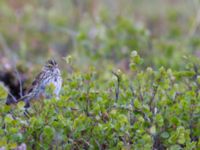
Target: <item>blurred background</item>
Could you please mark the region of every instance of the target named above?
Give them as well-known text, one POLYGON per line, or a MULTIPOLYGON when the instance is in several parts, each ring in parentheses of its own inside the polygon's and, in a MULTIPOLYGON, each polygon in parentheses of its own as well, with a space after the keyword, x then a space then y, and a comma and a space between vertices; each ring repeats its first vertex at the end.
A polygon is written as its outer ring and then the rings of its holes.
POLYGON ((144 60, 142 67, 150 66, 156 69, 162 66, 169 67, 173 69, 180 69, 184 67, 183 60, 183 56, 191 55, 200 58, 200 0, 105 0, 36 0, 32 1, 22 0, 0 0, 0 52, 1 66, 9 68, 13 63, 22 66, 27 66, 31 71, 33 64, 41 67, 47 59, 53 57, 58 61, 64 70, 66 66, 66 62, 62 58, 68 56, 72 56, 74 65, 81 70, 87 70, 87 66, 96 66, 99 70, 111 67, 119 68, 126 72, 129 71, 129 56, 132 50, 136 50, 144 60))

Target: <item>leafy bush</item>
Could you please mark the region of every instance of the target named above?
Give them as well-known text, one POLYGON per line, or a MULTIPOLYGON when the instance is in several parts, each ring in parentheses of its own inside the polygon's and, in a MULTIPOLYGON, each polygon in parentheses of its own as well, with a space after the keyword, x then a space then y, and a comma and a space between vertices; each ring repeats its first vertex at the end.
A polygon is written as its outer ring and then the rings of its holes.
MULTIPOLYGON (((1 117, 0 122, 1 127, 0 132, 0 147, 5 146, 9 149, 14 148, 22 143, 26 143, 29 149, 130 149, 150 149, 154 148, 161 149, 196 149, 200 148, 200 143, 199 139, 200 131, 200 115, 199 103, 200 77, 198 67, 192 63, 187 63, 185 71, 174 71, 170 69, 166 69, 162 67, 156 71, 149 67, 143 71, 139 66, 143 61, 136 52, 132 52, 130 59, 130 67, 132 71, 130 74, 125 74, 118 70, 108 74, 107 73, 101 74, 95 68, 91 68, 89 72, 83 73, 76 71, 64 77, 64 83, 60 99, 43 100, 35 101, 29 111, 30 117, 28 118, 24 116, 24 103, 22 102, 11 106, 3 105, 4 101, 1 101, 0 110, 1 117)), ((1 97, 5 98, 5 92, 1 92, 1 97)))

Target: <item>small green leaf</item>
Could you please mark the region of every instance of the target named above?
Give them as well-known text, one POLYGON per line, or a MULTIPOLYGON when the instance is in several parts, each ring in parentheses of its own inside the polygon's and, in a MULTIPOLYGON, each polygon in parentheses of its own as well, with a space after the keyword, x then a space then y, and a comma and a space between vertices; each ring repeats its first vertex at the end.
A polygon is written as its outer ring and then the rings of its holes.
POLYGON ((150 129, 150 133, 153 135, 157 134, 156 133, 156 127, 153 125, 150 129))
POLYGON ((10 149, 14 149, 17 148, 17 143, 13 142, 12 143, 8 143, 10 144, 8 145, 10 149))
POLYGON ((71 64, 72 63, 72 59, 73 59, 71 55, 68 55, 68 56, 64 58, 67 64, 71 64))
POLYGON ((184 133, 180 133, 178 139, 178 143, 180 144, 184 144, 186 139, 185 138, 185 134, 184 133))
POLYGON ((176 143, 178 136, 175 132, 173 132, 168 140, 169 143, 171 144, 176 143))
POLYGON ((43 135, 45 142, 51 142, 52 138, 53 139, 55 132, 54 128, 47 125, 48 126, 45 126, 43 131, 43 135))
POLYGON ((164 122, 163 118, 161 114, 156 114, 155 118, 156 122, 157 123, 159 127, 163 126, 164 122))
POLYGON ((162 134, 161 132, 161 137, 165 139, 169 138, 169 133, 167 132, 163 132, 162 134))
POLYGON ((6 98, 8 94, 6 90, 6 89, 2 83, 0 83, 0 98, 2 99, 6 99, 6 98))
POLYGON ((5 123, 6 123, 10 124, 13 120, 12 116, 9 114, 5 116, 5 123))
POLYGON ((182 150, 182 148, 178 145, 171 145, 169 148, 169 150, 182 150))
POLYGON ((142 108, 142 105, 138 99, 135 99, 134 102, 134 106, 138 109, 142 108))
POLYGON ((17 107, 20 109, 24 109, 25 103, 22 101, 21 101, 17 103, 17 107))

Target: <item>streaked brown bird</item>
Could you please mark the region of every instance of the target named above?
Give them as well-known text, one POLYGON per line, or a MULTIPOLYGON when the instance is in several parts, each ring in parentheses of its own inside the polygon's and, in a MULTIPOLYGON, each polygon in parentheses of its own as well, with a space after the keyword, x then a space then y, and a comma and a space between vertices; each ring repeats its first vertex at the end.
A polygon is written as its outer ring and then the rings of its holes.
POLYGON ((54 59, 52 59, 48 61, 47 62, 40 73, 37 75, 31 86, 27 92, 24 97, 20 98, 25 102, 25 108, 31 107, 30 106, 30 101, 34 99, 38 99, 42 96, 46 97, 47 98, 48 96, 45 90, 48 85, 53 84, 55 88, 53 92, 58 99, 61 88, 62 84, 62 79, 60 70, 57 63, 54 59))

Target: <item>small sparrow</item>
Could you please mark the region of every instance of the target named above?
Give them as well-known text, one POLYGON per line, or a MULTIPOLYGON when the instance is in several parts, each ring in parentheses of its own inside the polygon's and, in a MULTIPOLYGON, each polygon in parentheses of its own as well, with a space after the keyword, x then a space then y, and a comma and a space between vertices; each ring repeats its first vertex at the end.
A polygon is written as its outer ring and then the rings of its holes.
POLYGON ((52 59, 48 61, 47 62, 40 73, 38 74, 32 84, 32 85, 25 96, 21 98, 25 103, 25 108, 31 107, 30 106, 30 101, 33 99, 38 99, 42 96, 46 97, 44 98, 49 98, 47 95, 46 90, 45 92, 46 87, 52 84, 56 87, 55 88, 53 92, 58 99, 61 88, 62 84, 62 79, 61 75, 60 70, 57 63, 54 59, 52 59))

